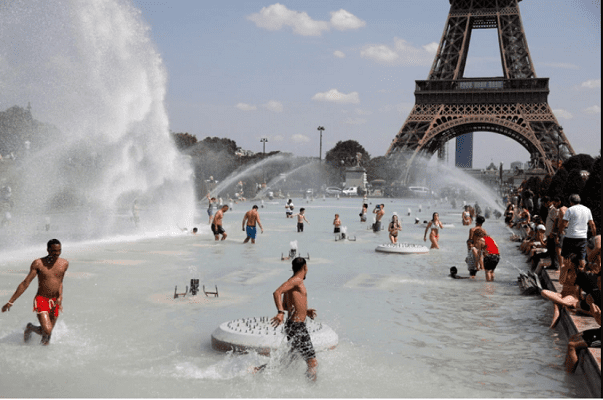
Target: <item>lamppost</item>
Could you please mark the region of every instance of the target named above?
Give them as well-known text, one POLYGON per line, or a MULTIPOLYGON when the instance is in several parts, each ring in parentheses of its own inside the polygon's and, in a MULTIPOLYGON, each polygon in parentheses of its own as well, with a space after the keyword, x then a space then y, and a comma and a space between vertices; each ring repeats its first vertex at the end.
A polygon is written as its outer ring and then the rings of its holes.
MULTIPOLYGON (((263 159, 265 159, 265 146, 267 141, 268 143, 268 139, 264 137, 260 139, 260 141, 263 145, 263 159)), ((263 177, 263 181, 265 187, 265 178, 264 167, 262 167, 263 177)))
POLYGON ((320 126, 316 129, 320 132, 320 144, 319 159, 321 165, 322 163, 322 132, 326 129, 322 126, 320 126))

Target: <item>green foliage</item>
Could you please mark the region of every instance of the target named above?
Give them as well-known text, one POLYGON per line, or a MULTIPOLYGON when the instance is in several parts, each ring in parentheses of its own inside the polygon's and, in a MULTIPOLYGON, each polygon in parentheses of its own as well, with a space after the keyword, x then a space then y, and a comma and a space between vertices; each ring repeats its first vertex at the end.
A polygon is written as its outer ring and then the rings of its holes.
POLYGON ((198 140, 195 136, 188 133, 174 133, 172 132, 171 134, 177 148, 182 151, 196 144, 198 140))
POLYGON ((25 150, 24 142, 29 141, 31 150, 34 151, 42 148, 53 142, 58 137, 60 132, 55 126, 37 121, 32 116, 30 109, 25 109, 18 106, 14 106, 0 113, 0 154, 6 155, 12 152, 17 155, 25 150))
POLYGON ((342 165, 348 166, 355 165, 356 161, 356 153, 361 153, 362 155, 361 165, 363 165, 369 161, 370 161, 370 155, 364 148, 364 147, 354 140, 349 140, 345 141, 338 141, 334 147, 326 153, 325 158, 326 162, 331 165, 342 165))

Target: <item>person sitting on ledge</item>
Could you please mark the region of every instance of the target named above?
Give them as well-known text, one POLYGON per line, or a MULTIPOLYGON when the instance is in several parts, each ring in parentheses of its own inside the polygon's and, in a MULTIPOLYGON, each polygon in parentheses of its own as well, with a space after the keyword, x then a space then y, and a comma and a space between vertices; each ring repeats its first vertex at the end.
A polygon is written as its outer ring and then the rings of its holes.
POLYGON ((579 361, 578 354, 579 351, 590 347, 595 348, 601 348, 601 311, 599 306, 595 302, 593 298, 589 295, 586 300, 593 311, 593 315, 596 321, 599 325, 599 328, 591 329, 572 335, 568 341, 568 346, 565 364, 567 373, 571 373, 575 372, 579 361))
POLYGON ((573 256, 570 261, 570 265, 565 274, 560 274, 559 281, 563 286, 561 293, 553 292, 545 289, 541 293, 542 297, 553 302, 554 306, 554 311, 553 320, 550 327, 553 328, 558 323, 560 316, 560 307, 563 306, 573 311, 577 311, 594 317, 596 312, 582 296, 583 291, 594 300, 596 304, 601 304, 601 288, 600 269, 598 274, 584 272, 578 268, 579 264, 578 256, 573 256))

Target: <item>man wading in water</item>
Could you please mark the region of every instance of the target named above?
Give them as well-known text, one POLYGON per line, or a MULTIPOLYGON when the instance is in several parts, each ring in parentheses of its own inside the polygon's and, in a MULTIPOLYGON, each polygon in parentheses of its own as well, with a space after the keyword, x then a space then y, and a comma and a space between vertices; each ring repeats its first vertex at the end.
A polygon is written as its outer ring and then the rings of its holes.
POLYGON ((247 236, 243 243, 247 243, 250 239, 254 245, 257 232, 256 223, 260 228, 263 234, 263 228, 260 219, 258 211, 258 206, 254 205, 251 210, 246 212, 243 219, 242 224, 242 230, 246 232, 247 236))
POLYGON ((34 309, 37 313, 41 326, 35 326, 29 322, 24 332, 24 338, 25 342, 29 341, 32 331, 42 336, 41 343, 48 346, 50 340, 52 331, 56 323, 59 313, 62 309, 63 287, 63 279, 66 271, 69 265, 68 261, 60 258, 61 250, 61 243, 56 239, 51 239, 47 245, 48 256, 35 260, 31 265, 30 272, 19 286, 7 304, 2 307, 2 312, 9 311, 14 302, 22 295, 36 276, 38 277, 38 291, 34 300, 34 309))
MULTIPOLYGON (((310 380, 315 381, 318 364, 310 336, 307 330, 305 321, 307 316, 313 319, 316 317, 316 310, 307 308, 307 291, 303 282, 305 279, 308 271, 308 267, 305 259, 301 257, 297 257, 292 262, 293 276, 280 286, 273 294, 274 301, 278 311, 276 316, 271 319, 272 326, 276 328, 283 322, 286 310, 288 315, 284 328, 288 341, 291 346, 291 351, 298 351, 307 363, 307 376, 310 380)), ((255 368, 255 372, 263 370, 267 365, 265 365, 255 368)))

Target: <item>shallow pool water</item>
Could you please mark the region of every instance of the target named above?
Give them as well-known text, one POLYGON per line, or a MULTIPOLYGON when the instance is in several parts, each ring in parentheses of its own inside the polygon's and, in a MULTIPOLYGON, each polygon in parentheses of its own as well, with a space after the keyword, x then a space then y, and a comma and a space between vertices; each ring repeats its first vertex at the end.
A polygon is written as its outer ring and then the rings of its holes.
MULTIPOLYGON (((242 217, 253 203, 236 204, 224 217, 228 240, 215 243, 202 208, 198 212, 199 235, 178 234, 150 237, 144 232, 125 237, 84 242, 75 240, 63 241, 63 257, 71 262, 64 284, 64 310, 55 329, 50 346, 40 347, 36 336, 26 345, 21 337, 26 324, 37 320, 31 309, 37 281, 17 300, 11 311, 0 316, 0 396, 11 397, 324 397, 587 397, 581 378, 564 374, 565 339, 559 331, 548 328, 552 312, 550 305, 538 297, 522 296, 516 284, 519 269, 526 269, 525 257, 519 253, 502 221, 488 220, 484 226, 500 245, 502 257, 493 282, 486 282, 482 271, 475 281, 450 279, 449 268, 455 264, 463 277, 469 275, 464 262, 468 229, 460 224, 460 209, 416 199, 371 199, 370 211, 377 202, 384 202, 387 219, 394 210, 403 218, 399 241, 423 244, 424 226, 413 225, 415 216, 425 221, 437 210, 443 222, 456 225, 440 232, 441 248, 420 256, 376 253, 375 246, 388 242, 387 232, 374 233, 359 218, 361 199, 295 200, 296 208, 305 207, 308 222, 303 233, 296 233, 295 220, 285 218, 284 201, 266 201, 259 212, 266 232, 258 235, 257 245, 243 244, 242 217), (318 320, 329 325, 340 337, 336 349, 319 353, 318 381, 312 385, 305 380, 303 361, 284 366, 277 353, 269 358, 254 353, 242 354, 221 353, 211 349, 211 333, 223 322, 239 318, 275 315, 272 292, 291 275, 291 263, 280 259, 295 239, 303 256, 309 255, 307 285, 309 306, 318 311, 318 320), (173 299, 175 285, 181 293, 194 277, 209 291, 218 287, 219 297, 189 296, 173 299), (338 212, 349 236, 357 241, 334 241, 332 222, 338 212), (251 367, 268 362, 269 366, 263 374, 250 374, 251 367)), ((0 258, 0 303, 4 304, 24 278, 33 259, 45 255, 45 241, 60 234, 51 230, 38 247, 4 252, 0 258)))

